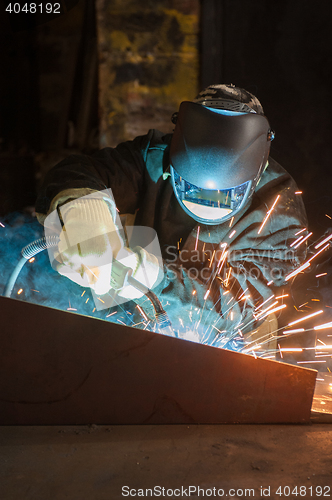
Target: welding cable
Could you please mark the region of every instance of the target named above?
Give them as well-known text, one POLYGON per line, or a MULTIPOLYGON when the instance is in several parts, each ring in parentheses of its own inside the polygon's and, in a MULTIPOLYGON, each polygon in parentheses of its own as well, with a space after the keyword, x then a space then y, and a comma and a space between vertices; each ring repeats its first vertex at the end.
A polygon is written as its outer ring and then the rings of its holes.
MULTIPOLYGON (((17 278, 20 272, 27 261, 42 251, 49 248, 57 246, 60 238, 54 234, 53 236, 45 237, 38 239, 24 247, 21 251, 22 256, 11 275, 6 285, 3 296, 10 297, 17 278)), ((150 301, 155 311, 156 321, 161 329, 167 329, 171 328, 171 323, 158 298, 151 290, 141 283, 130 276, 128 279, 128 283, 144 293, 145 295, 150 301)))
POLYGON ((59 237, 54 235, 46 238, 45 237, 38 239, 24 247, 21 251, 22 256, 20 260, 14 269, 6 285, 4 292, 4 297, 10 297, 14 286, 18 276, 21 270, 27 261, 45 249, 50 248, 57 245, 59 241, 59 237))
POLYGON ((163 308, 161 303, 157 296, 150 290, 144 294, 149 299, 153 306, 154 307, 156 320, 158 325, 162 330, 172 326, 169 318, 166 312, 163 308))

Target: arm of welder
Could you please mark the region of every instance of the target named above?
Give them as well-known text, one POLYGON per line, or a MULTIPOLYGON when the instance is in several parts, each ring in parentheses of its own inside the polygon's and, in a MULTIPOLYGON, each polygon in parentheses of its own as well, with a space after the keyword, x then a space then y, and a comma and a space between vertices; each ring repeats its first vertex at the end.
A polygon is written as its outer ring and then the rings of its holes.
POLYGON ((60 162, 47 172, 40 189, 36 202, 36 214, 40 223, 44 225, 46 217, 53 212, 56 208, 71 200, 101 191, 110 188, 116 201, 120 213, 129 214, 134 214, 138 208, 144 187, 144 174, 145 170, 144 153, 151 141, 151 133, 121 144, 114 148, 105 148, 99 151, 92 156, 82 155, 71 155, 60 162))
POLYGON ((121 269, 121 266, 113 266, 113 262, 119 262, 123 267, 131 269, 131 277, 143 285, 147 289, 152 288, 159 274, 159 264, 157 258, 140 247, 133 250, 125 246, 124 234, 119 219, 115 217, 115 208, 114 201, 101 193, 93 193, 87 196, 73 200, 58 208, 58 214, 62 227, 56 257, 56 270, 62 275, 82 286, 92 288, 98 296, 107 293, 111 288, 115 288, 120 296, 129 299, 134 299, 142 296, 144 292, 137 287, 133 287, 128 280, 121 282, 121 276, 117 275, 117 269, 121 269))

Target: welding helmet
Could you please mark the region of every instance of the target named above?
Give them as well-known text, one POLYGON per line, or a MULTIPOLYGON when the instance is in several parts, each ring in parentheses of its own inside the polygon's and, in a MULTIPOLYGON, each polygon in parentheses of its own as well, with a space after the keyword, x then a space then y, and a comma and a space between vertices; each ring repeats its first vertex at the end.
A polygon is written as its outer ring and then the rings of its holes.
POLYGON ((182 102, 178 111, 173 118, 175 128, 170 147, 170 170, 174 192, 182 208, 197 222, 210 225, 222 223, 248 207, 256 186, 267 164, 271 140, 275 136, 257 98, 248 92, 232 85, 213 85, 201 92, 193 102, 182 102))

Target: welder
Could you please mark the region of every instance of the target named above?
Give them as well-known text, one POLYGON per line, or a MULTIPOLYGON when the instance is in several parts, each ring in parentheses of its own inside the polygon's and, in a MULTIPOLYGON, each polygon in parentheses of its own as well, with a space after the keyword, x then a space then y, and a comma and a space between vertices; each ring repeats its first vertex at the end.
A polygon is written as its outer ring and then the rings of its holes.
MULTIPOLYGON (((273 294, 274 287, 285 285, 285 278, 301 261, 303 249, 298 252, 289 248, 296 232, 306 228, 306 213, 294 179, 268 155, 274 134, 258 99, 248 91, 233 85, 220 84, 207 87, 192 101, 182 102, 178 111, 171 116, 175 126, 173 134, 164 134, 155 130, 112 148, 104 148, 92 156, 72 155, 48 171, 35 206, 39 221, 43 224, 48 214, 61 208, 63 229, 60 235, 58 272, 102 295, 110 290, 111 259, 122 259, 133 271, 134 277, 147 283, 162 301, 176 331, 213 345, 227 345, 224 338, 234 340, 236 331, 241 336, 254 329, 253 310, 273 294), (129 248, 116 222, 117 213, 130 224, 156 229, 163 258, 162 263, 142 247, 139 251, 129 248), (64 234, 70 228, 77 241, 86 242, 67 249, 64 234), (107 188, 111 189, 114 199, 99 195, 107 188), (269 218, 262 229, 262 223, 268 214, 269 218), (268 212, 277 198, 273 211, 268 212), (160 280, 161 266, 164 273, 160 280)), ((143 295, 128 286, 119 293, 142 305, 147 315, 152 314, 143 295)))

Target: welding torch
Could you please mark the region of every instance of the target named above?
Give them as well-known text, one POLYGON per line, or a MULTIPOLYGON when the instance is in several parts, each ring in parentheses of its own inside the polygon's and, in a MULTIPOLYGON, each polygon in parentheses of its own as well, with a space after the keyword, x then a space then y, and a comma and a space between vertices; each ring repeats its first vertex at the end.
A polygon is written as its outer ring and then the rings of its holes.
POLYGON ((132 276, 133 271, 132 268, 126 266, 114 258, 112 264, 110 285, 113 289, 117 291, 128 285, 132 286, 144 294, 151 302, 154 308, 156 321, 160 329, 165 333, 174 336, 171 323, 167 314, 157 296, 147 287, 132 276))
MULTIPOLYGON (((132 286, 145 295, 149 300, 154 308, 156 321, 161 332, 171 336, 175 336, 168 316, 157 296, 147 287, 132 276, 132 269, 123 265, 123 264, 115 259, 113 259, 112 264, 111 279, 110 283, 112 288, 117 291, 128 285, 132 286)), ((10 276, 5 288, 3 296, 10 297, 14 286, 18 276, 25 263, 30 259, 42 251, 49 248, 57 246, 59 241, 59 236, 51 236, 38 239, 24 247, 21 251, 21 258, 10 276)))

